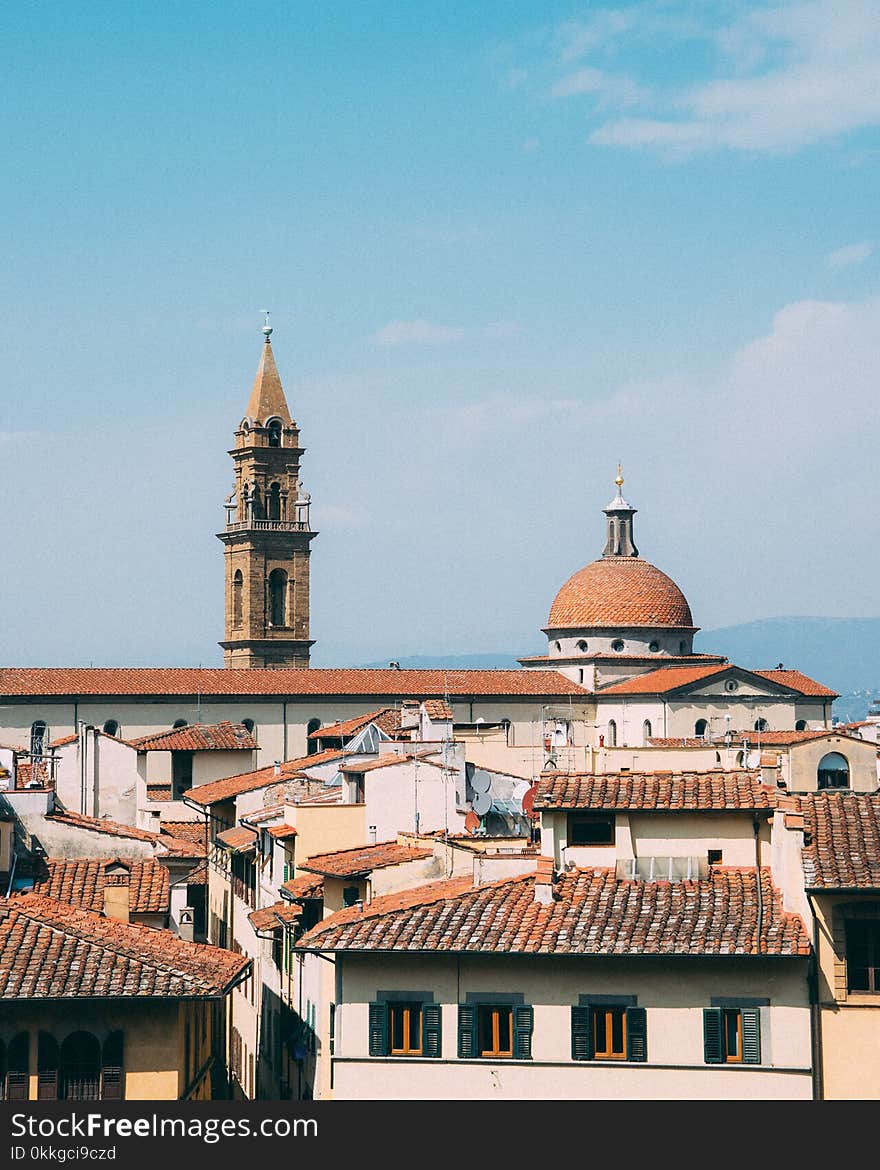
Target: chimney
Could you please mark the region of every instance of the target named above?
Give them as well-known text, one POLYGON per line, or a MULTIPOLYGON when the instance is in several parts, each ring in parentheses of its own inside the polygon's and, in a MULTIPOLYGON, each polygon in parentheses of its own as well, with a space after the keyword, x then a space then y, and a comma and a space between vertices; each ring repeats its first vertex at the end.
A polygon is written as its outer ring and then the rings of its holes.
POLYGON ((274 763, 274 776, 280 776, 281 772, 281 762, 277 759, 274 763))
POLYGON ((534 886, 534 898, 537 903, 547 905, 553 902, 553 878, 554 862, 552 857, 538 857, 537 862, 537 868, 534 886))
POLYGON ((772 752, 762 752, 760 758, 761 782, 765 787, 776 788, 778 762, 776 754, 772 752))
POLYGON ((119 860, 106 863, 104 870, 103 909, 104 916, 126 922, 130 921, 130 874, 128 866, 119 860))
POLYGON ((368 828, 368 843, 371 845, 375 845, 377 842, 377 826, 371 824, 368 828))

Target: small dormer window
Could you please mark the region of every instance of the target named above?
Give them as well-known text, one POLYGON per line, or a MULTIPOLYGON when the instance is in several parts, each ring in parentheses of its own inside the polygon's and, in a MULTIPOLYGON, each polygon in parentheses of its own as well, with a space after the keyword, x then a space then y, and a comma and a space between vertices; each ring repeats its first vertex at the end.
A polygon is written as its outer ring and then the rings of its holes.
POLYGON ((272 419, 267 423, 268 442, 268 446, 273 447, 282 447, 282 424, 280 420, 276 419, 272 419))

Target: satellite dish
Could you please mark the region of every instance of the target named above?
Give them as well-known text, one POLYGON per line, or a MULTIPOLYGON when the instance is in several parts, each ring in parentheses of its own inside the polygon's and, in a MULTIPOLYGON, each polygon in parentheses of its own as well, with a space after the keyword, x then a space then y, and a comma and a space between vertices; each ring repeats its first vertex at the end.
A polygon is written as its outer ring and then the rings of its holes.
POLYGON ((522 780, 514 786, 512 794, 512 799, 520 803, 531 786, 530 782, 526 780, 522 780))
POLYGON ((484 816, 490 811, 492 804, 492 800, 487 792, 478 792, 473 802, 473 811, 480 816, 484 816))
POLYGON ((533 806, 538 787, 537 783, 531 785, 521 799, 522 808, 525 815, 531 817, 535 817, 533 806))
POLYGON ((476 793, 485 793, 489 791, 491 784, 491 776, 486 772, 480 770, 476 770, 470 780, 471 786, 476 793))
POLYGON ((464 823, 464 826, 467 832, 473 834, 480 826, 480 817, 471 809, 466 815, 464 823))

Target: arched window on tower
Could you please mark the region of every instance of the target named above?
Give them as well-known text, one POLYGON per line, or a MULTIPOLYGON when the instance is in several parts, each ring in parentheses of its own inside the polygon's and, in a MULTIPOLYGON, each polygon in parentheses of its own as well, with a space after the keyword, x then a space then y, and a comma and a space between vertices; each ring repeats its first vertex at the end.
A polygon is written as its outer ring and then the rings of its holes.
POLYGON ((282 424, 280 420, 276 419, 272 419, 267 423, 268 441, 268 446, 273 447, 282 447, 282 424))
POLYGON ((241 570, 236 570, 233 578, 232 587, 232 622, 234 627, 240 627, 242 623, 243 607, 242 594, 243 596, 243 575, 241 570))
POLYGON ((652 725, 650 720, 645 720, 643 724, 643 745, 648 746, 652 737, 652 725))
POLYGON ((275 569, 269 574, 268 583, 269 605, 269 622, 274 627, 285 627, 287 623, 287 596, 288 574, 282 569, 275 569))
POLYGON ((279 483, 273 482, 270 486, 267 496, 267 519, 277 521, 281 520, 281 491, 279 483))
POLYGON ((617 747, 617 727, 615 719, 611 719, 608 723, 607 730, 607 743, 609 747, 617 747))

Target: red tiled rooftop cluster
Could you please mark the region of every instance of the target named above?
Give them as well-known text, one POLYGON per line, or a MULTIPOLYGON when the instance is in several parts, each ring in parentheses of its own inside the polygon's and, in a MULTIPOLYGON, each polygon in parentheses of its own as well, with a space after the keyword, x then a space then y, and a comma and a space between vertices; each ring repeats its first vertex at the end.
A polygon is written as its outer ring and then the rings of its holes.
POLYGON ((556 772, 540 780, 534 803, 534 809, 627 809, 651 811, 773 809, 777 804, 776 790, 762 785, 760 771, 730 771, 714 770, 710 772, 666 772, 589 774, 556 772))
MULTIPOLYGON (((43 863, 34 883, 34 893, 100 913, 104 907, 104 891, 107 884, 107 869, 121 863, 97 859, 80 859, 74 860, 49 858, 43 863)), ((129 873, 129 907, 131 914, 168 913, 170 902, 169 869, 154 859, 123 861, 129 873)))
POLYGON ((391 841, 352 849, 336 851, 310 857, 300 866, 304 870, 326 876, 347 877, 368 873, 374 870, 431 857, 433 850, 407 846, 391 841))

